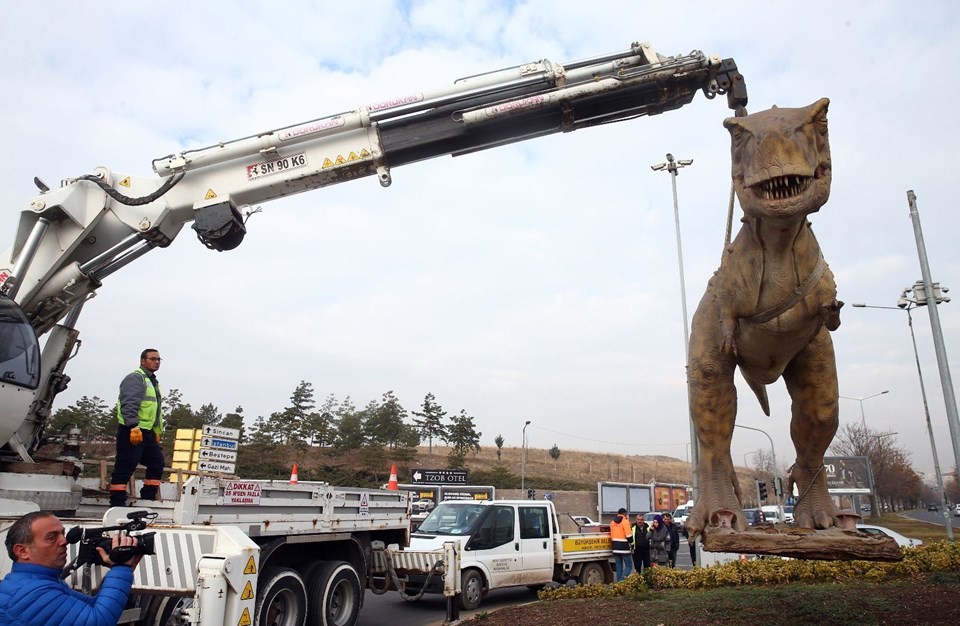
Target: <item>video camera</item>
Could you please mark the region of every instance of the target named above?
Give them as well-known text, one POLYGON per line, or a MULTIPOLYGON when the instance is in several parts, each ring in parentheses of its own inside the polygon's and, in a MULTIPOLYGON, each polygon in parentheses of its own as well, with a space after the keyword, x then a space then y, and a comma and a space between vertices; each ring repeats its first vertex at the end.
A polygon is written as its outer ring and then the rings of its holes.
POLYGON ((136 555, 155 555, 155 532, 142 533, 134 536, 130 533, 144 530, 157 516, 157 512, 141 511, 134 511, 127 514, 128 522, 114 526, 93 528, 73 527, 65 534, 69 544, 79 543, 78 557, 60 575, 64 579, 73 571, 81 566, 89 564, 104 565, 97 548, 99 547, 104 549, 113 564, 124 564, 136 555), (133 537, 137 542, 133 545, 113 547, 112 538, 103 535, 111 531, 118 531, 133 537))

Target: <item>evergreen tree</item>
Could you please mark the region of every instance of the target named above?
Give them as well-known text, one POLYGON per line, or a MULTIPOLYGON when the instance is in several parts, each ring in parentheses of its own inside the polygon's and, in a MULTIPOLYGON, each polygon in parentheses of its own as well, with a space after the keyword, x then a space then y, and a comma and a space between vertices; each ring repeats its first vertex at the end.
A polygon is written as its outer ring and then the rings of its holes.
POLYGON ((502 458, 502 451, 505 441, 502 434, 498 434, 495 440, 495 444, 497 448, 497 457, 498 463, 502 458))
POLYGON ((365 419, 365 414, 357 410, 348 396, 340 405, 337 410, 337 418, 338 426, 334 442, 334 448, 338 453, 361 448, 366 441, 366 435, 364 427, 365 419))
POLYGON ((480 443, 481 433, 476 430, 474 418, 468 415, 465 410, 461 409, 460 414, 452 418, 443 439, 453 447, 448 456, 448 463, 450 468, 462 468, 465 463, 465 459, 468 452, 479 452, 481 448, 480 443))
POLYGON ((307 439, 314 445, 325 447, 332 445, 336 432, 336 413, 338 404, 334 394, 328 395, 323 404, 318 411, 314 411, 309 414, 305 426, 305 431, 307 435, 307 439))
MULTIPOLYGON (((201 424, 195 415, 190 405, 183 403, 181 393, 177 388, 171 388, 161 399, 163 410, 165 430, 173 434, 179 428, 189 429, 198 428, 201 424)), ((173 436, 166 439, 172 440, 173 436)))
POLYGON ((220 423, 221 427, 236 429, 240 430, 240 440, 243 441, 244 433, 243 410, 242 406, 237 406, 234 411, 226 414, 220 423))
POLYGON ((105 401, 96 396, 92 397, 82 396, 76 403, 56 411, 46 430, 47 434, 54 434, 62 432, 67 426, 74 425, 78 427, 84 440, 90 440, 111 435, 116 429, 117 419, 115 415, 115 407, 108 406, 105 401))
POLYGON ((561 452, 558 446, 555 443, 549 452, 550 456, 555 462, 555 467, 558 460, 560 456, 561 452))
POLYGON ((195 417, 198 423, 197 428, 201 428, 203 426, 216 426, 221 424, 223 418, 217 407, 211 403, 208 403, 201 406, 201 408, 195 413, 195 417))
POLYGON ((314 394, 313 388, 311 383, 301 380, 290 396, 290 405, 283 410, 278 424, 274 426, 280 437, 280 441, 287 444, 303 444, 305 440, 305 427, 315 407, 314 394))
POLYGON ((443 418, 447 415, 440 405, 435 402, 435 398, 432 393, 428 393, 425 397, 422 407, 422 412, 413 412, 414 415, 421 419, 413 419, 415 427, 422 438, 427 438, 429 445, 430 454, 432 454, 432 442, 435 437, 439 439, 444 439, 446 435, 446 428, 443 422, 443 418))

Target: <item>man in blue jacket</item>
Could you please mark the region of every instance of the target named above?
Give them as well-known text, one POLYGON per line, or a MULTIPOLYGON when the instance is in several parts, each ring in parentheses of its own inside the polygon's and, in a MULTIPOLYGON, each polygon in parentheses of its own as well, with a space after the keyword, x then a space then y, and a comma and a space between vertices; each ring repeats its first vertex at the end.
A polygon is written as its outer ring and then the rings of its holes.
MULTIPOLYGON (((13 561, 12 571, 0 582, 0 624, 14 626, 115 626, 125 606, 133 581, 133 571, 142 557, 138 554, 125 564, 112 564, 106 551, 98 547, 97 551, 106 566, 110 567, 96 596, 87 596, 70 588, 59 576, 67 561, 67 542, 63 525, 51 512, 32 512, 18 519, 7 533, 5 543, 8 554, 13 561)), ((135 545, 135 538, 123 535, 113 538, 113 547, 135 545)))

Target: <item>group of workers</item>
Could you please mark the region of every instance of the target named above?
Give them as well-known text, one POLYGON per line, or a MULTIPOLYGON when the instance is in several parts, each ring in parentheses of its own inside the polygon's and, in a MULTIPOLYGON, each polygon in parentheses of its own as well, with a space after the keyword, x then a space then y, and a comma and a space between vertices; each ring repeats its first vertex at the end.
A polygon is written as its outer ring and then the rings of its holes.
POLYGON ((627 510, 622 507, 610 523, 610 530, 614 556, 616 564, 615 581, 618 582, 630 575, 633 570, 639 573, 647 568, 660 566, 674 568, 680 543, 680 535, 670 512, 655 516, 649 529, 642 514, 636 514, 636 524, 631 524, 627 510))

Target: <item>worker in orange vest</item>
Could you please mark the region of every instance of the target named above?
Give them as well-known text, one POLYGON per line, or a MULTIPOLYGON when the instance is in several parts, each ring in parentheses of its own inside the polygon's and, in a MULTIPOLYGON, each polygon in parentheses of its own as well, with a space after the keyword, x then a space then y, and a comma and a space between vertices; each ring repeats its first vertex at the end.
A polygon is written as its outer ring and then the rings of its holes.
POLYGON ((625 508, 620 508, 610 524, 610 531, 612 543, 612 551, 615 557, 616 565, 616 582, 620 582, 631 573, 633 564, 630 540, 632 536, 632 528, 625 508))

